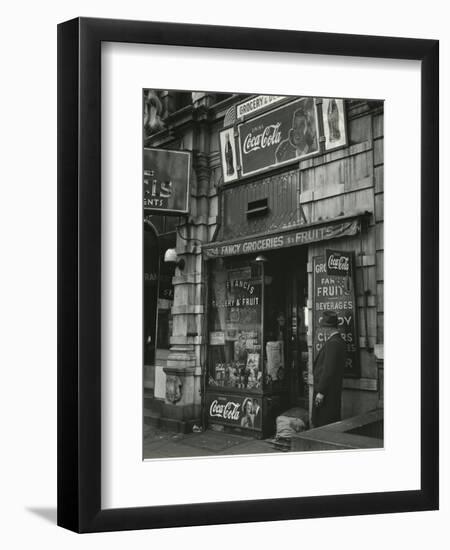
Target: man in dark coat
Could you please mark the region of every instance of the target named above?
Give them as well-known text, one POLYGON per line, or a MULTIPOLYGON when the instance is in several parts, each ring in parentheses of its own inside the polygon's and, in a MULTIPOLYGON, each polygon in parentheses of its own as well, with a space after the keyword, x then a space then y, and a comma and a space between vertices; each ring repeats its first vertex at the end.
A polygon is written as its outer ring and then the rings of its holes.
POLYGON ((338 324, 338 318, 336 313, 332 311, 325 311, 321 321, 321 325, 328 337, 325 343, 319 352, 313 365, 314 387, 312 418, 313 427, 317 427, 339 421, 341 418, 341 403, 342 383, 346 358, 346 345, 341 336, 337 328, 338 324))

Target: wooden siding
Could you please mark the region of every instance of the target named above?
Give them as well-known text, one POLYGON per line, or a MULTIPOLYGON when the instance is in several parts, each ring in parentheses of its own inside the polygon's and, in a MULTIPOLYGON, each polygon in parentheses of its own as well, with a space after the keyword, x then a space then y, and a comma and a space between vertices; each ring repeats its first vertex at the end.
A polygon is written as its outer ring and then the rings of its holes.
POLYGON ((225 240, 253 234, 285 228, 301 223, 302 216, 299 204, 299 170, 292 170, 284 173, 264 178, 264 179, 223 189, 222 194, 224 217, 219 240, 225 240), (266 198, 268 203, 268 211, 267 215, 248 219, 246 213, 249 203, 266 198))
POLYGON ((371 116, 364 116, 356 118, 350 120, 348 124, 348 130, 350 138, 350 143, 352 144, 364 142, 370 142, 372 138, 372 133, 371 116))

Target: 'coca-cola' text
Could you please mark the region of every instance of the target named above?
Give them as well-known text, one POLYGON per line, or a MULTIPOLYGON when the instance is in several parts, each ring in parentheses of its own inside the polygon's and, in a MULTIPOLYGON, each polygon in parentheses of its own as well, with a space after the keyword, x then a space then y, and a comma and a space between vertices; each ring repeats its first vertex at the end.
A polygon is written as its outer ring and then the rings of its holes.
POLYGON ((282 138, 281 132, 280 130, 281 122, 271 125, 265 127, 260 133, 254 134, 251 132, 246 135, 243 145, 243 150, 244 154, 248 154, 254 151, 279 144, 282 138))
POLYGON ((332 254, 331 254, 328 259, 328 268, 331 269, 336 269, 340 271, 344 271, 348 272, 349 270, 349 257, 344 256, 340 256, 336 257, 332 254))
POLYGON ((210 410, 210 417, 219 417, 225 420, 229 420, 238 421, 240 416, 240 403, 229 401, 225 404, 220 404, 217 400, 211 401, 210 410))

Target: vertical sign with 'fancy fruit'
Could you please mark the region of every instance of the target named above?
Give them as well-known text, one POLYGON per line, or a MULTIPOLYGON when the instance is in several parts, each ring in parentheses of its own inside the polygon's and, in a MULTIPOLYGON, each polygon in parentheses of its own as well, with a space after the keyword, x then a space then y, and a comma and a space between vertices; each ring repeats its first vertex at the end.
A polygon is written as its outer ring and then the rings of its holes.
POLYGON ((323 311, 335 311, 338 318, 338 329, 347 345, 347 354, 345 376, 360 377, 359 345, 356 296, 355 287, 355 258, 353 253, 327 250, 325 256, 313 258, 313 278, 314 282, 313 305, 313 356, 314 360, 326 340, 330 330, 322 328, 321 323, 323 311))
POLYGON ((189 207, 188 201, 189 197, 191 158, 190 152, 145 148, 143 155, 143 205, 145 211, 167 214, 187 214, 189 207))

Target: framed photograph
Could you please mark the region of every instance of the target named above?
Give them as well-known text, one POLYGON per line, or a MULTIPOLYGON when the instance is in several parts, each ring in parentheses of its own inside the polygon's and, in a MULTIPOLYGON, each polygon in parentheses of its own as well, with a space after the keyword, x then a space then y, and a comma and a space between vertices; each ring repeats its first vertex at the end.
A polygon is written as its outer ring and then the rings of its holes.
POLYGON ((78 18, 58 26, 58 525, 79 532, 90 532, 430 510, 438 509, 438 41, 427 40, 132 21, 78 18))

